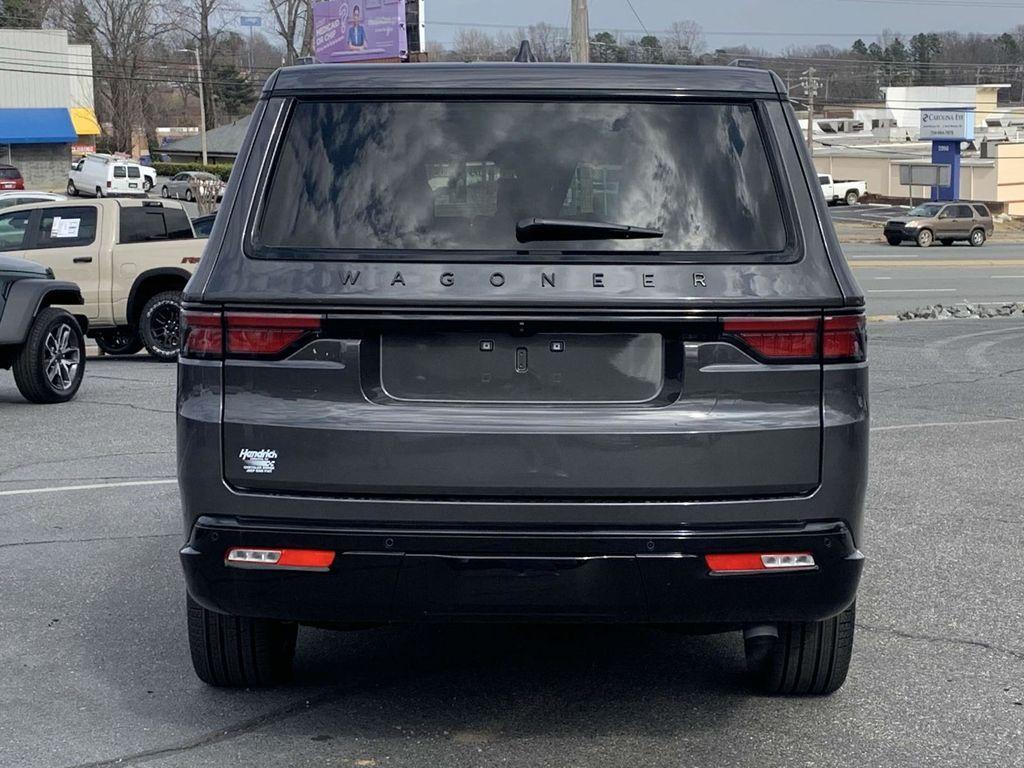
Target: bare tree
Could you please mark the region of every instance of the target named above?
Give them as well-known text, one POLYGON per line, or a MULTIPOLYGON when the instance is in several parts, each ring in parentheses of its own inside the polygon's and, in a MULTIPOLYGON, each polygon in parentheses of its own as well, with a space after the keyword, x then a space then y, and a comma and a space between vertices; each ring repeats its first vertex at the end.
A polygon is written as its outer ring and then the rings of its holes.
POLYGON ((684 64, 693 62, 705 52, 706 44, 701 25, 691 20, 673 21, 663 39, 666 60, 672 63, 684 64))
POLYGON ((286 64, 292 64, 301 56, 311 55, 313 46, 312 0, 267 0, 267 5, 273 16, 276 35, 280 37, 284 45, 286 64))
POLYGON ((206 129, 215 127, 217 120, 217 106, 214 98, 215 90, 210 84, 216 70, 215 64, 222 42, 234 21, 232 14, 238 11, 238 6, 231 0, 175 0, 174 8, 178 22, 177 27, 189 39, 188 47, 198 51, 202 65, 206 120, 206 129))
POLYGON ((96 71, 95 84, 100 117, 111 124, 111 139, 115 151, 132 152, 135 129, 146 125, 149 101, 155 85, 152 67, 145 61, 151 49, 170 28, 164 16, 162 0, 74 0, 64 11, 73 13, 79 26, 90 25, 96 71))
POLYGON ((455 33, 452 48, 455 59, 463 61, 492 61, 498 59, 501 52, 499 45, 492 36, 478 29, 460 29, 455 33))

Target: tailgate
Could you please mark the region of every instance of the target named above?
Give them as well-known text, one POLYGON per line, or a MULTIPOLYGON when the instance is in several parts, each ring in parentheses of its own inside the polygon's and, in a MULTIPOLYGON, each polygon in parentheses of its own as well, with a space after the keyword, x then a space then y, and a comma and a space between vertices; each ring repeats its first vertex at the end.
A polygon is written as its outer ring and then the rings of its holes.
MULTIPOLYGON (((486 318, 349 320, 327 315, 259 349, 247 347, 251 360, 232 355, 224 362, 223 471, 227 484, 251 492, 355 496, 629 499, 741 498, 809 492, 818 485, 821 430, 821 364, 766 364, 723 333, 719 319, 640 321, 626 318, 584 322, 560 317, 507 320, 486 318), (255 359, 279 342, 289 342, 268 359, 255 359)), ((228 343, 260 345, 274 330, 233 328, 228 319, 228 343)))

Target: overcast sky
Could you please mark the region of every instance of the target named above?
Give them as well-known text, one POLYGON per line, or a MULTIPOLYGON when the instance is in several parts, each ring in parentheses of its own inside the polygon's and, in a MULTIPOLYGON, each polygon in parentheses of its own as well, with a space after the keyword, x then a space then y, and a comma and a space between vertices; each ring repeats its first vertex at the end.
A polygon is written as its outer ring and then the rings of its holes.
MULTIPOLYGON (((1024 0, 869 0, 865 1, 843 0, 630 0, 645 27, 652 31, 664 29, 674 20, 693 19, 704 28, 708 49, 744 44, 776 51, 791 45, 829 43, 845 48, 858 36, 870 42, 885 28, 911 34, 921 31, 1002 32, 1024 22, 1024 0)), ((541 20, 561 27, 567 24, 570 0, 426 0, 427 38, 450 43, 458 27, 479 24, 527 25, 541 20)), ((639 30, 641 26, 626 0, 589 0, 591 29, 639 30)))

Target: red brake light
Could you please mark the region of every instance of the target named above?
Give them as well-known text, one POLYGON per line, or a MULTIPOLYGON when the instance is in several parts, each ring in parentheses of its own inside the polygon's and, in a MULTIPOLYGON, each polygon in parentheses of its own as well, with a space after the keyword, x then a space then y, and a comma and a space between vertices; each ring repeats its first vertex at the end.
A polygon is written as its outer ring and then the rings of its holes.
POLYGON ((824 321, 823 356, 825 362, 858 362, 866 359, 866 332, 865 315, 827 316, 824 321))
POLYGON ((282 353, 303 337, 312 332, 319 331, 322 324, 322 316, 316 315, 227 313, 225 316, 227 328, 226 353, 248 356, 274 356, 282 353))
POLYGON ((220 312, 204 312, 188 310, 183 310, 181 314, 181 348, 183 356, 206 357, 220 357, 223 353, 222 318, 220 312))
POLYGON ((728 318, 724 322, 724 332, 738 338, 760 357, 771 360, 805 360, 817 358, 820 321, 817 317, 798 317, 754 318, 728 318))

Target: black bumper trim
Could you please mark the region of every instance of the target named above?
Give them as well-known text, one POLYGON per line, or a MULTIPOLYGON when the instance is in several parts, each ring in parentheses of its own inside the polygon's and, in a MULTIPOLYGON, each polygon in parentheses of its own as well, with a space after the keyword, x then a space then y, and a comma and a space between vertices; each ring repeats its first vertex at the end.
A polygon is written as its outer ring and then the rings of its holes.
POLYGON ((864 560, 843 522, 640 531, 490 530, 343 527, 296 521, 266 521, 206 516, 199 518, 181 555, 189 593, 207 608, 229 614, 257 616, 317 624, 437 620, 622 621, 740 624, 755 622, 820 619, 837 614, 853 602, 864 560), (223 555, 231 546, 318 548, 338 552, 335 562, 327 573, 228 568, 223 555), (810 551, 819 567, 805 572, 710 575, 702 557, 708 552, 810 551))

